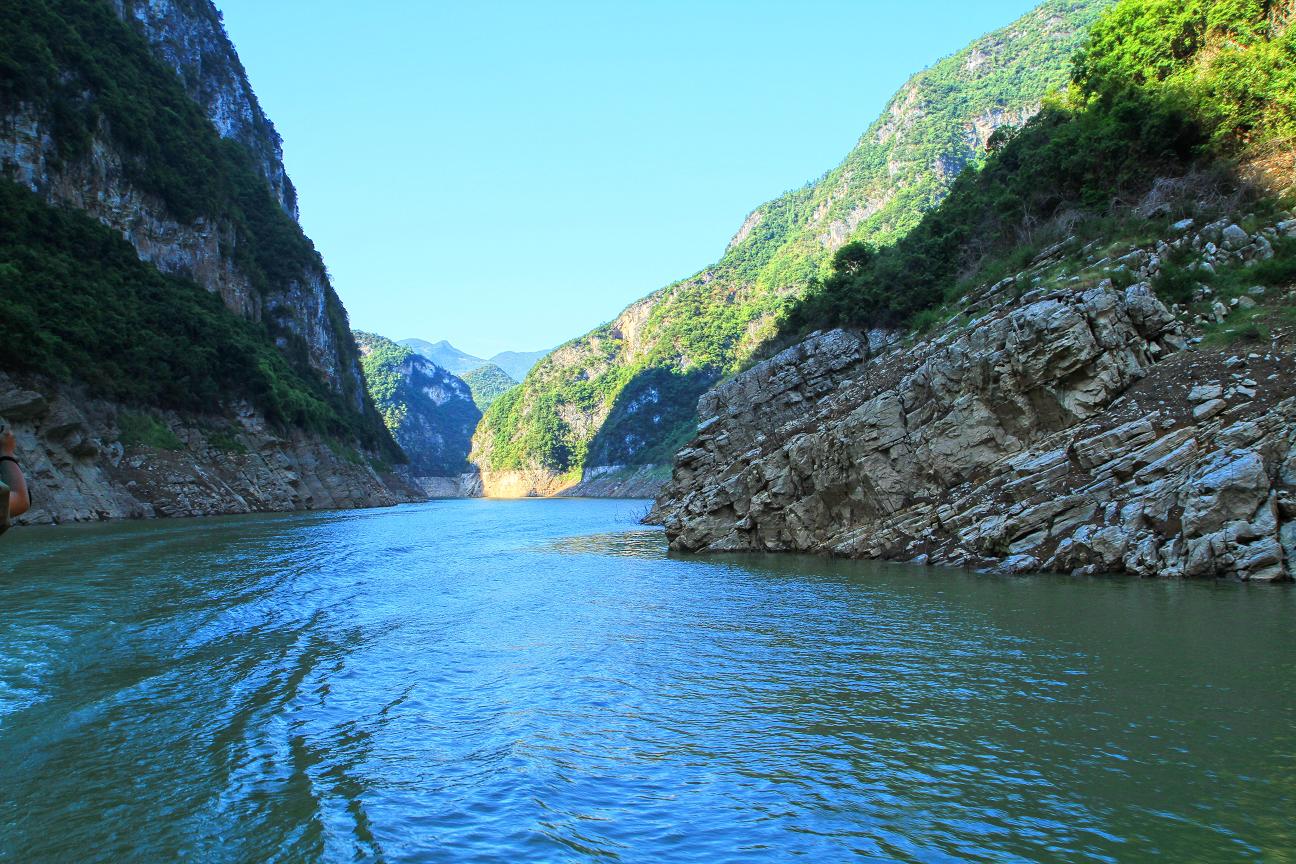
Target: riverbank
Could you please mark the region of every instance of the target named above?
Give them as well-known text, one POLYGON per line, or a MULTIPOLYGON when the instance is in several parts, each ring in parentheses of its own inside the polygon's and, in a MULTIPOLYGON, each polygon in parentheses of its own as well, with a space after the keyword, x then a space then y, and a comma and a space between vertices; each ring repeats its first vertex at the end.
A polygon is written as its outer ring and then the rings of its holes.
POLYGON ((165 411, 144 411, 87 396, 83 390, 35 379, 15 379, 0 372, 0 417, 13 428, 18 441, 18 455, 33 495, 32 510, 16 521, 20 526, 108 520, 379 507, 424 499, 423 491, 383 462, 347 444, 300 430, 278 430, 247 404, 235 406, 228 414, 204 416, 165 411))

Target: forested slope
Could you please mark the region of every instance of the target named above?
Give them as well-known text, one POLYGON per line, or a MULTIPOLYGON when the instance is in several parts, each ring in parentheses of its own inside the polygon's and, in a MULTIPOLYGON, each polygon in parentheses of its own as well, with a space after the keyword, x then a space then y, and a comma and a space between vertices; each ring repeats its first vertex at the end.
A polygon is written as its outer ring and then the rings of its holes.
POLYGON ((800 295, 839 246, 852 239, 885 245, 904 235, 942 197, 962 170, 982 160, 988 139, 998 127, 1020 124, 1035 112, 1046 93, 1066 83, 1069 61, 1090 23, 1108 3, 1098 0, 1050 0, 1028 15, 914 76, 897 94, 843 162, 819 180, 761 206, 747 218, 718 263, 631 306, 614 321, 555 350, 530 372, 522 387, 505 395, 488 410, 475 438, 475 457, 484 471, 488 494, 495 476, 524 475, 529 491, 545 495, 573 485, 587 466, 664 462, 691 433, 697 397, 723 374, 737 368, 773 332, 775 316, 789 297, 800 295))

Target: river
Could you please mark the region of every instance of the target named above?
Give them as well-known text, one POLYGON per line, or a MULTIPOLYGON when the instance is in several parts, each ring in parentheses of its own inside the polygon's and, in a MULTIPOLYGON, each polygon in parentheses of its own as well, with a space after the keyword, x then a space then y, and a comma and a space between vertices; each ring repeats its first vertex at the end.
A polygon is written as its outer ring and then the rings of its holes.
POLYGON ((386 510, 14 530, 0 543, 0 859, 18 862, 311 861, 580 862, 918 861, 923 862, 1296 861, 1296 592, 1286 587, 1045 576, 1023 578, 798 557, 672 558, 660 532, 637 525, 644 502, 576 500, 435 502, 386 510))

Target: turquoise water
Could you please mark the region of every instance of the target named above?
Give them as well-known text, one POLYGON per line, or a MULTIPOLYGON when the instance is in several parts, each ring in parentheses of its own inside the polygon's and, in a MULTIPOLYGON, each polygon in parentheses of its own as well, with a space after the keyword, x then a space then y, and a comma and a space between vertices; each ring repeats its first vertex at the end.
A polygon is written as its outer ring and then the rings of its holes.
POLYGON ((251 861, 920 861, 925 862, 1296 861, 1296 593, 1288 588, 1050 577, 1018 578, 791 557, 670 558, 660 533, 636 525, 642 502, 552 501, 443 501, 392 510, 20 530, 6 535, 0 589, 0 859, 18 862, 251 861))

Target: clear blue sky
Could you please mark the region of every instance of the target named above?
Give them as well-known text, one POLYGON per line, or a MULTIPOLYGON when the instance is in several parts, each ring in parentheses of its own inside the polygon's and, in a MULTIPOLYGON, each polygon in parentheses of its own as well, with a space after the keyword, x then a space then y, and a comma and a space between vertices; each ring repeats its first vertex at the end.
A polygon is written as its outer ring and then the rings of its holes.
POLYGON ((859 2, 689 2, 419 2, 415 0, 216 0, 260 100, 284 138, 287 167, 299 190, 302 224, 321 250, 354 326, 396 338, 447 339, 473 354, 549 348, 613 318, 626 304, 714 262, 751 208, 834 167, 908 75, 1031 9, 1031 0, 859 2))

